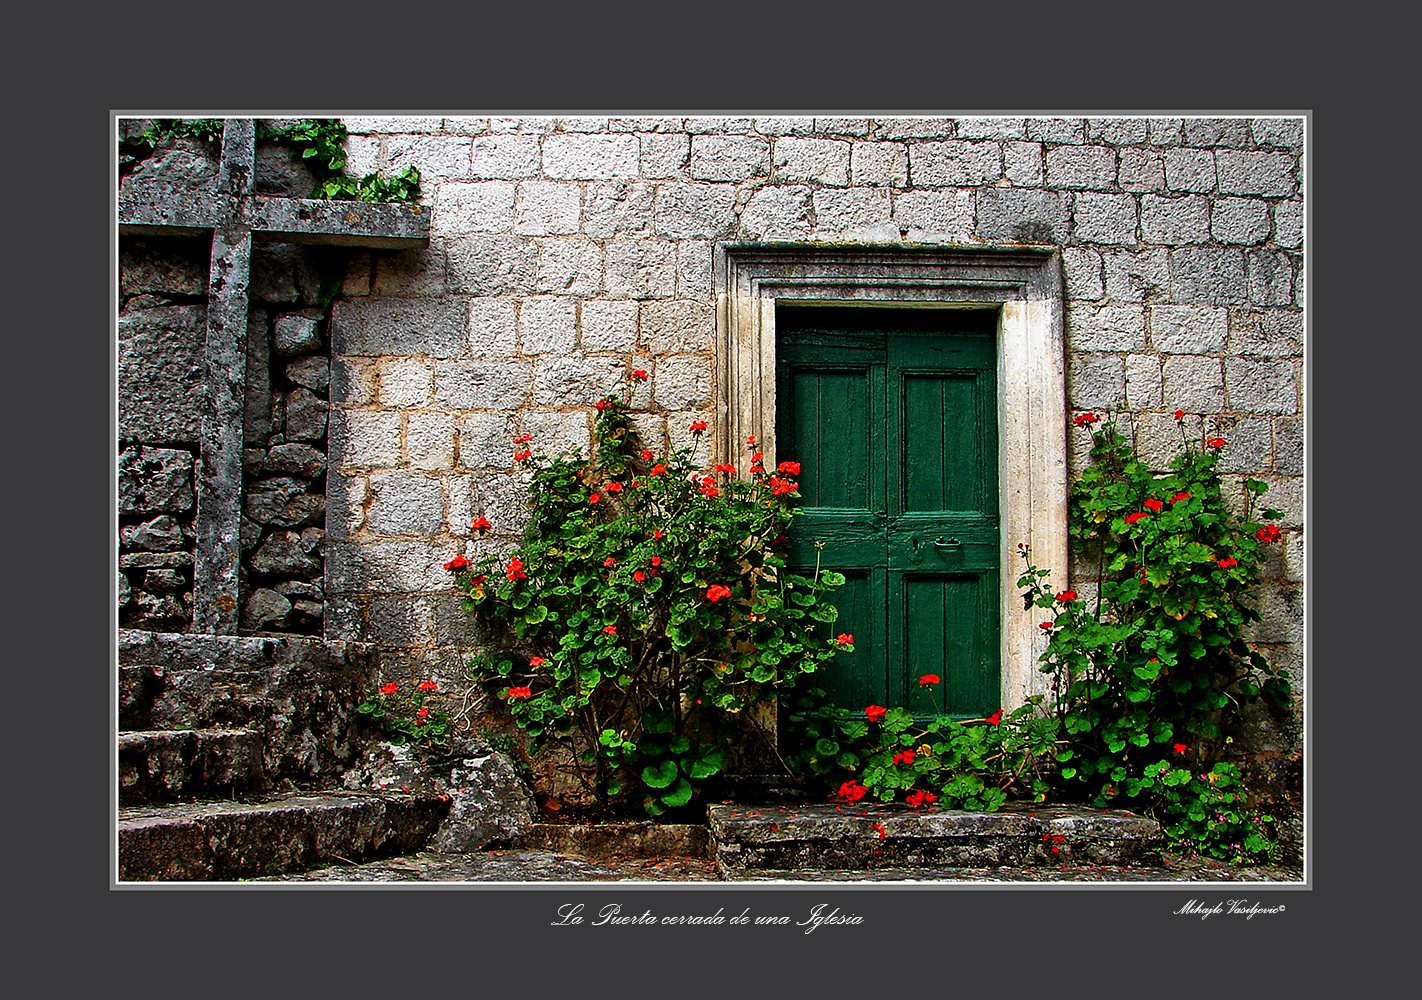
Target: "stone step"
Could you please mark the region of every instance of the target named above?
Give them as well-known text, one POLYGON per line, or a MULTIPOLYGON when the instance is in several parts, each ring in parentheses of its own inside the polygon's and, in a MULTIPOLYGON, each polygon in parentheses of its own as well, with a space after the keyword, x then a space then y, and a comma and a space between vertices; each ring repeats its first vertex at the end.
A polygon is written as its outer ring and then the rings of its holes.
POLYGON ((299 871, 326 863, 356 863, 414 853, 423 849, 451 807, 447 796, 394 794, 314 793, 282 796, 256 802, 216 802, 120 808, 118 820, 118 881, 227 881, 299 871))
POLYGON ((767 871, 842 870, 984 869, 1033 867, 1150 865, 1158 863, 1164 839, 1158 823, 1133 813, 1074 806, 1011 804, 994 813, 955 811, 919 811, 902 804, 873 803, 850 805, 713 805, 708 809, 711 849, 723 879, 742 879, 767 871))
POLYGON ((118 736, 119 762, 119 801, 121 806, 169 802, 200 798, 233 798, 265 793, 272 785, 265 768, 261 733, 252 729, 207 728, 192 730, 121 732, 118 736))

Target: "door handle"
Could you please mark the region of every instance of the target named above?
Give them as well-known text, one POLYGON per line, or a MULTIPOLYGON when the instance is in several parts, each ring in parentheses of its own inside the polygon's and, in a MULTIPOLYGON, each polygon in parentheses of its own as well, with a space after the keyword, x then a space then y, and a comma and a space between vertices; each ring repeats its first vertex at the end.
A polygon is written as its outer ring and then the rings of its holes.
POLYGON ((961 548, 962 544, 960 540, 956 537, 945 539, 940 537, 935 540, 934 545, 940 549, 946 549, 961 548))

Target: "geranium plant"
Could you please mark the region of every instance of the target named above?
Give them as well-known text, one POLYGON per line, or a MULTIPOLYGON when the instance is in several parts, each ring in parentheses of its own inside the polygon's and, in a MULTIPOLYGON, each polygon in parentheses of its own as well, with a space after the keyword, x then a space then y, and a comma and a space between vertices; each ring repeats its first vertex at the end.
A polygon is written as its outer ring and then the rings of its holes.
MULTIPOLYGON (((653 816, 688 804, 701 786, 724 768, 726 745, 746 728, 733 720, 754 704, 769 703, 832 657, 839 646, 818 623, 834 622, 837 612, 823 599, 844 577, 830 572, 802 575, 788 571, 783 553, 800 469, 793 461, 767 471, 752 438, 747 448, 749 479, 738 478, 734 464, 694 469, 688 449, 664 456, 645 448, 632 431, 625 404, 611 396, 597 402, 593 453, 546 458, 527 434, 513 441, 513 461, 532 472, 528 499, 531 518, 520 544, 508 555, 471 562, 463 555, 449 562, 471 612, 493 630, 492 642, 470 664, 474 679, 505 704, 535 746, 556 742, 567 750, 577 777, 605 808, 631 801, 653 816)), ((704 421, 689 425, 694 436, 707 432, 704 421)))
MULTIPOLYGON (((1211 852, 1247 857, 1267 848, 1262 815, 1248 812, 1237 767, 1219 759, 1245 704, 1265 699, 1282 706, 1291 694, 1288 679, 1245 642, 1244 628, 1260 618, 1249 595, 1266 547, 1279 541, 1278 511, 1264 509, 1255 521, 1254 501, 1268 489, 1262 481, 1246 479, 1244 517, 1234 517, 1225 505, 1216 461, 1226 439, 1214 435, 1196 443, 1185 439, 1182 411, 1176 411, 1184 448, 1167 473, 1154 472, 1136 455, 1109 420, 1093 433, 1092 463, 1071 488, 1068 529, 1074 551, 1091 569, 1094 594, 1089 601, 1073 590, 1054 591, 1045 584, 1050 572, 1032 565, 1026 546, 1018 546, 1028 567, 1019 580, 1028 606, 1045 610, 1041 627, 1051 635, 1041 668, 1053 677, 1053 700, 1063 733, 1055 755, 1068 795, 1084 796, 1099 806, 1143 808, 1156 814, 1172 838, 1211 852)), ((1085 413, 1075 423, 1088 430, 1100 418, 1085 413)))
POLYGON ((397 682, 389 681, 370 694, 357 710, 368 716, 382 728, 387 740, 396 744, 444 745, 449 742, 453 724, 447 713, 440 711, 432 711, 424 704, 428 695, 437 692, 438 687, 435 681, 423 680, 407 692, 397 682))

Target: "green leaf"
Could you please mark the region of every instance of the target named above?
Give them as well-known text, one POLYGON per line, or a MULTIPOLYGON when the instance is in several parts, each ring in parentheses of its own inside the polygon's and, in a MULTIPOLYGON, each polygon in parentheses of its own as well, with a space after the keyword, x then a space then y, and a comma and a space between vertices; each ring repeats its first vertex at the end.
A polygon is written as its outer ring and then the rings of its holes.
POLYGON ((679 777, 670 792, 663 794, 660 798, 661 802, 669 808, 676 808, 686 805, 691 799, 693 792, 692 784, 684 777, 679 777))
POLYGON ((663 788, 669 786, 676 778, 678 774, 678 768, 675 760, 664 760, 658 764, 645 766, 642 772, 642 780, 649 788, 663 788))

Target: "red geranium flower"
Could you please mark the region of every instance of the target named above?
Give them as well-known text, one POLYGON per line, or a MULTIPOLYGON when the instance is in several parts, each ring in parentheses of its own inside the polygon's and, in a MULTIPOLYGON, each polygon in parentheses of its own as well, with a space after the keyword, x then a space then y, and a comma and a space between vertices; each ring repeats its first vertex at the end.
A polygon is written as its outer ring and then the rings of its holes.
POLYGON ((617 627, 614 625, 603 626, 602 632, 607 635, 614 636, 617 634, 617 627))
POLYGON ((1179 754, 1184 754, 1188 749, 1187 745, 1180 743, 1175 743, 1173 746, 1174 751, 1179 754))
POLYGON ((516 461, 523 461, 531 457, 531 451, 527 449, 523 449, 523 450, 516 452, 512 458, 516 461))
POLYGON ((691 433, 698 433, 706 431, 708 427, 707 422, 699 420, 694 422, 690 426, 691 433))
POLYGON ((527 578, 527 574, 523 570, 525 564, 520 560, 514 557, 507 565, 505 571, 507 576, 510 581, 527 578))
POLYGON ((731 589, 719 584, 714 584, 707 589, 705 597, 712 602, 718 601, 722 598, 731 595, 731 589))
POLYGON ((664 537, 664 533, 658 529, 654 529, 651 533, 655 540, 659 540, 664 537))
POLYGON ((1237 560, 1232 557, 1229 558, 1221 559, 1217 561, 1218 566, 1223 569, 1231 568, 1237 565, 1237 560))
POLYGON ((735 473, 735 466, 730 464, 719 464, 714 468, 718 473, 733 474, 735 473))
POLYGON ((1088 427, 1101 419, 1094 414, 1089 412, 1080 415, 1073 420, 1074 424, 1079 427, 1088 427))
POLYGON ((490 530, 492 526, 486 517, 482 515, 473 522, 470 529, 475 532, 482 532, 490 530))
POLYGON ((1002 717, 1002 710, 1000 709, 985 719, 991 725, 996 726, 1000 725, 1002 717))
POLYGON ((426 679, 419 684, 419 689, 425 691, 437 691, 437 683, 426 679))
POLYGON ((639 381, 646 381, 648 378, 648 374, 646 370, 642 370, 634 370, 632 374, 633 379, 639 381))
POLYGON ((773 475, 769 478, 773 495, 781 495, 796 491, 798 490, 798 483, 783 479, 773 475))
POLYGON ((394 694, 398 689, 398 685, 394 682, 388 682, 388 683, 379 688, 379 693, 385 695, 394 694))
POLYGON ((653 452, 649 450, 644 450, 640 452, 641 458, 645 461, 650 461, 653 457, 653 452))
POLYGON ((1138 512, 1126 516, 1124 519, 1127 524, 1133 524, 1140 520, 1149 516, 1148 512, 1138 512))
POLYGON ((661 556, 654 556, 649 560, 651 566, 656 567, 660 567, 662 562, 661 556))
POLYGON ((1217 449, 1225 446, 1227 442, 1226 439, 1216 437, 1208 439, 1206 443, 1208 447, 1217 449))
POLYGON ((700 491, 703 496, 710 497, 715 497, 719 495, 719 490, 713 486, 705 486, 700 491))
POLYGON ((1049 630, 1054 628, 1054 622, 1043 622, 1039 624, 1039 627, 1045 630, 1049 630))
POLYGON ((523 698, 527 698, 531 696, 531 688, 527 686, 514 686, 509 689, 508 695, 510 699, 523 698))
POLYGON ((623 485, 619 482, 609 482, 605 488, 606 491, 612 493, 619 493, 623 491, 623 485))
POLYGON ((453 572, 468 567, 472 563, 463 555, 458 555, 450 561, 444 564, 445 570, 453 572))
POLYGON ((865 708, 864 711, 869 721, 874 722, 882 720, 885 716, 887 712, 887 708, 882 706, 870 705, 865 708))
POLYGON ((662 463, 656 463, 648 475, 653 477, 664 474, 668 471, 662 463))
POLYGON ((604 560, 603 567, 613 567, 616 563, 616 558, 609 556, 604 560))
POLYGON ((1162 501, 1152 498, 1144 501, 1144 506, 1153 512, 1158 512, 1162 509, 1163 505, 1162 501))
POLYGON ((939 675, 930 673, 920 677, 919 682, 920 686, 927 686, 936 685, 941 683, 941 679, 939 675))
POLYGON ((842 633, 837 636, 836 641, 839 645, 848 645, 853 644, 854 638, 852 634, 846 634, 842 633))
POLYGON ((893 764, 912 764, 915 759, 915 750, 909 749, 895 755, 893 759, 893 764))
POLYGON ((1065 602, 1075 600, 1078 598, 1077 592, 1073 590, 1067 590, 1055 595, 1055 600, 1058 602, 1065 602))
POLYGON ((1277 542, 1280 538, 1280 533, 1278 527, 1274 525, 1268 525, 1256 531, 1256 537, 1260 540, 1266 542, 1277 542))
POLYGON ((637 582, 642 583, 646 578, 646 574, 640 570, 636 570, 633 575, 633 579, 637 582))
POLYGON ((598 401, 595 405, 596 410, 600 412, 605 411, 611 404, 610 399, 605 398, 598 401))
POLYGON ((857 801, 866 795, 868 791, 866 787, 856 781, 849 781, 842 784, 838 791, 839 797, 846 799, 851 802, 857 801))
POLYGON ((932 793, 922 790, 910 794, 906 798, 906 803, 916 808, 920 808, 933 802, 938 798, 932 793))
POLYGON ((747 445, 751 447, 755 446, 757 442, 756 436, 753 434, 747 436, 747 445))
POLYGON ((592 493, 589 497, 589 503, 594 504, 598 503, 602 497, 602 493, 592 493))
POLYGON ((1183 410, 1177 410, 1174 414, 1174 418, 1177 422, 1183 420, 1184 412, 1183 410))
POLYGON ((416 714, 418 718, 423 719, 429 718, 429 709, 423 706, 422 705, 416 714))
POLYGON ((789 461, 785 461, 778 464, 777 471, 784 475, 789 476, 799 475, 801 471, 801 467, 799 462, 789 461))
POLYGON ((529 659, 530 666, 537 667, 544 665, 547 662, 546 659, 540 656, 534 656, 529 659))
POLYGON ((1181 492, 1172 497, 1171 504, 1177 503, 1182 500, 1189 499, 1192 495, 1188 492, 1181 492))

